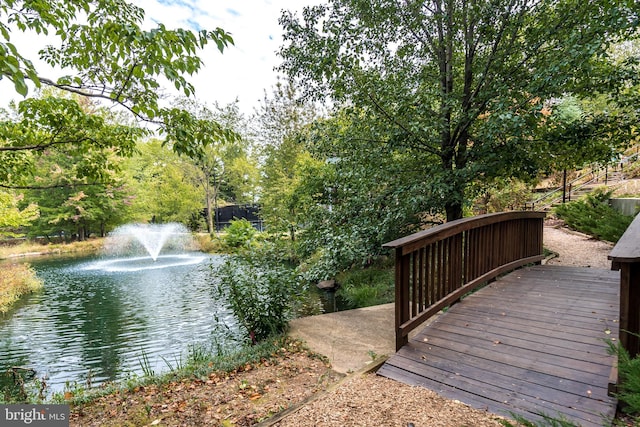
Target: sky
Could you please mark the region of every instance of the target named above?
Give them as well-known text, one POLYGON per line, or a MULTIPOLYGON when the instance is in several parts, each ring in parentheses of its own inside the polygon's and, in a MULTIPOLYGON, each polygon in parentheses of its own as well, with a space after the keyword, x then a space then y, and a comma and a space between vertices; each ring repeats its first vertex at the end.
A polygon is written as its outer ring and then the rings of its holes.
MULTIPOLYGON (((216 101, 223 106, 238 99, 240 110, 246 114, 250 114, 259 106, 265 90, 271 96, 273 86, 276 82, 277 73, 273 68, 281 63, 276 53, 282 43, 282 29, 278 23, 282 10, 301 11, 304 5, 312 3, 301 0, 130 0, 130 2, 144 9, 146 13, 147 25, 152 26, 156 23, 162 23, 168 28, 185 28, 193 30, 222 28, 232 34, 235 44, 220 54, 213 42, 198 54, 204 60, 204 66, 198 74, 189 78, 196 88, 196 97, 207 104, 216 101)), ((21 96, 15 93, 11 84, 5 78, 0 84, 0 106, 6 106, 11 99, 20 100, 21 96)))

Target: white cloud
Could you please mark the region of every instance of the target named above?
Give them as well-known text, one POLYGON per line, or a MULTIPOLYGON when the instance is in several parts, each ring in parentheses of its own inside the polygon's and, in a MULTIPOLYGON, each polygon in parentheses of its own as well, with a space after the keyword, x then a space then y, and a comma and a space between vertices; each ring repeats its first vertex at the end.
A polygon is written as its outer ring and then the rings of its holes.
MULTIPOLYGON (((160 22, 169 28, 188 28, 193 30, 222 28, 232 34, 236 45, 227 48, 222 55, 213 44, 206 47, 200 54, 204 62, 204 67, 197 76, 190 77, 196 88, 196 94, 199 99, 206 102, 216 101, 224 105, 238 98, 241 110, 250 114, 258 106, 265 90, 270 94, 277 75, 273 68, 280 63, 276 53, 282 42, 282 30, 278 23, 282 10, 301 10, 304 4, 298 0, 130 0, 135 4, 143 8, 146 14, 147 24, 151 27, 160 22)), ((6 105, 10 99, 19 99, 11 84, 5 78, 0 84, 0 106, 6 105)), ((21 45, 26 39, 23 35, 21 45)))

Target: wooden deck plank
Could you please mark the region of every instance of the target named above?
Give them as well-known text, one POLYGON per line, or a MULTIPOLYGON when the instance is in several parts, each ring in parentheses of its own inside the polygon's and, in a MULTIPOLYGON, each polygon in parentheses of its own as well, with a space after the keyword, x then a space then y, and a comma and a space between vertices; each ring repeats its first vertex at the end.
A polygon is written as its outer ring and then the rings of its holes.
MULTIPOLYGON (((537 340, 537 335, 548 337, 552 342, 554 338, 559 341, 557 345, 573 348, 574 343, 584 344, 586 351, 588 346, 594 346, 599 349, 601 346, 601 342, 588 333, 588 329, 566 326, 559 330, 558 325, 546 323, 537 319, 533 321, 520 320, 511 316, 502 316, 500 317, 483 317, 484 322, 489 322, 501 328, 502 334, 508 336, 521 337, 525 337, 537 340)), ((452 325, 466 328, 480 332, 485 331, 484 323, 477 323, 477 316, 472 316, 468 314, 455 312, 448 315, 448 321, 452 325)), ((604 335, 616 336, 618 322, 606 323, 602 322, 602 328, 604 335)))
MULTIPOLYGON (((477 369, 482 369, 493 374, 505 376, 510 381, 524 381, 543 386, 565 391, 580 396, 587 396, 597 399, 605 399, 607 395, 605 390, 591 389, 590 382, 601 380, 597 375, 581 375, 576 378, 560 378, 558 369, 545 369, 542 364, 525 364, 521 359, 513 358, 510 362, 506 359, 494 360, 477 355, 459 354, 454 350, 448 348, 432 345, 426 353, 417 348, 403 356, 409 357, 413 360, 422 361, 427 364, 432 360, 440 360, 451 361, 460 358, 464 361, 464 365, 477 369), (424 355, 428 360, 422 359, 424 355)), ((456 373, 461 373, 457 370, 458 365, 453 365, 456 373)))
POLYGON ((446 397, 459 400, 472 406, 505 416, 515 412, 535 422, 542 414, 553 416, 561 415, 584 426, 600 426, 614 418, 616 401, 607 395, 608 378, 615 357, 608 354, 605 340, 618 335, 618 273, 605 270, 551 266, 535 266, 516 271, 463 299, 418 333, 380 368, 378 374, 410 384, 430 388, 446 397))
MULTIPOLYGON (((451 362, 444 361, 436 366, 425 365, 407 358, 404 365, 405 369, 419 365, 421 370, 429 375, 428 377, 452 388, 477 391, 479 396, 510 407, 510 412, 516 412, 523 409, 536 415, 544 414, 554 416, 561 414, 583 424, 592 420, 601 420, 601 413, 606 407, 585 396, 579 396, 566 393, 557 393, 550 395, 546 387, 535 386, 528 382, 515 380, 510 381, 500 374, 485 375, 479 379, 474 378, 457 366, 455 370, 450 366, 451 362)), ((483 404, 480 409, 492 406, 488 404, 483 404)), ((503 415, 509 416, 509 412, 505 412, 503 415)), ((457 397, 453 397, 461 401, 465 401, 457 397)))
POLYGON ((507 351, 513 349, 513 353, 518 354, 522 351, 526 351, 535 346, 536 354, 548 355, 548 363, 553 363, 553 359, 557 356, 560 365, 564 364, 564 359, 569 358, 584 362, 584 369, 588 370, 592 369, 599 370, 602 363, 610 363, 610 357, 605 354, 599 354, 598 349, 594 346, 587 349, 577 344, 573 348, 557 345, 548 337, 540 336, 540 340, 532 339, 525 339, 508 336, 502 333, 491 333, 484 334, 446 324, 443 324, 429 336, 438 336, 438 331, 442 337, 457 336, 457 339, 461 341, 477 348, 484 348, 490 351, 507 351))

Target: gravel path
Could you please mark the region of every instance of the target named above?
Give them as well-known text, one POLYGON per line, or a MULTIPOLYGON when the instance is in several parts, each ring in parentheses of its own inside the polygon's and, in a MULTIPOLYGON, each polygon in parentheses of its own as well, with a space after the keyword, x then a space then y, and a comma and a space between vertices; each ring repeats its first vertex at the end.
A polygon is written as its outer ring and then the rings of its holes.
POLYGON ((572 266, 611 269, 611 263, 607 258, 614 245, 609 243, 597 240, 581 233, 575 232, 563 227, 552 227, 548 226, 544 228, 544 247, 558 254, 558 256, 548 261, 549 264, 572 266))

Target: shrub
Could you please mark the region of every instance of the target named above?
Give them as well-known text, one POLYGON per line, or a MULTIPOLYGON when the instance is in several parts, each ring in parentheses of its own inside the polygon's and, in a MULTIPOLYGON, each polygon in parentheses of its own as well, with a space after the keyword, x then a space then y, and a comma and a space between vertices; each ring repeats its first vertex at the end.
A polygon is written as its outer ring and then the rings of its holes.
POLYGON ((221 239, 215 235, 213 236, 207 233, 198 233, 194 234, 194 238, 196 245, 200 251, 208 253, 218 253, 223 252, 223 243, 221 239))
MULTIPOLYGON (((625 413, 638 417, 640 414, 640 357, 632 358, 623 346, 619 343, 614 343, 608 340, 609 350, 609 354, 616 354, 618 358, 618 371, 619 377, 618 392, 616 396, 621 403, 622 408, 625 413)), ((640 417, 635 420, 640 421, 640 417)))
POLYGON ((8 311, 12 304, 16 302, 22 295, 34 292, 42 288, 42 284, 41 280, 37 278, 34 270, 28 264, 20 263, 15 264, 7 264, 3 266, 2 274, 0 274, 0 314, 8 311))
POLYGON ((257 231, 247 219, 243 218, 241 219, 234 219, 226 229, 225 244, 231 248, 238 248, 244 246, 249 246, 257 234, 257 231))
POLYGON ((609 206, 608 202, 612 192, 605 189, 599 189, 579 200, 558 206, 555 211, 558 216, 566 222, 568 226, 574 229, 585 233, 602 240, 613 242, 617 242, 633 220, 633 217, 622 214, 609 206))
POLYGON ((249 254, 230 256, 221 268, 221 291, 225 294, 229 309, 231 309, 245 334, 245 339, 249 337, 254 344, 271 336, 285 332, 293 312, 293 307, 299 294, 297 287, 298 282, 293 270, 261 253, 255 252, 249 254))

